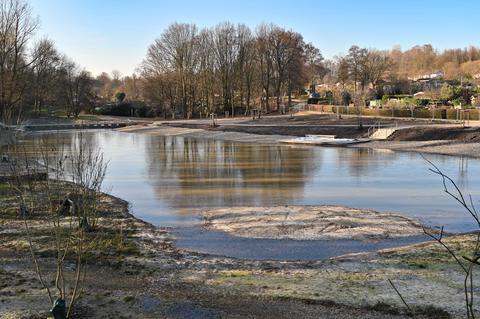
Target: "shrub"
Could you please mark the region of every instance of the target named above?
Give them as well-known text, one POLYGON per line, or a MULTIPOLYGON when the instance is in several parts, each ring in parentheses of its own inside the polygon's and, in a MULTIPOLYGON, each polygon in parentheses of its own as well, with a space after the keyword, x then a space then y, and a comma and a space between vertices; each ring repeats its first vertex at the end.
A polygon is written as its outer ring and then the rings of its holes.
POLYGON ((96 109, 96 113, 103 115, 122 116, 131 116, 133 108, 130 103, 121 103, 117 105, 106 105, 96 109))

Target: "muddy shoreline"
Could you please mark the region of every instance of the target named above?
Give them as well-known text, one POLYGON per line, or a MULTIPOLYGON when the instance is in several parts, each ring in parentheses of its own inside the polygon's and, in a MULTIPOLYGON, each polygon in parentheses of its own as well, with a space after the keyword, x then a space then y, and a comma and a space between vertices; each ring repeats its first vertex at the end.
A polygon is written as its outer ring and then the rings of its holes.
MULTIPOLYGON (((81 300, 76 318, 146 317, 170 318, 306 318, 341 318, 406 318, 402 305, 387 283, 387 278, 395 280, 400 288, 409 287, 409 300, 419 312, 418 318, 444 318, 461 316, 463 304, 461 296, 456 300, 459 273, 447 254, 433 243, 425 243, 367 253, 360 253, 324 260, 298 262, 292 261, 244 260, 191 252, 175 248, 175 239, 167 228, 158 228, 136 218, 129 211, 127 202, 109 195, 104 195, 102 215, 99 221, 104 228, 116 231, 123 228, 122 247, 110 247, 91 262, 86 282, 86 293, 81 300)), ((36 279, 26 246, 21 242, 23 225, 9 210, 13 203, 3 185, 2 192, 0 233, 3 239, 0 245, 0 318, 43 318, 48 305, 43 292, 36 279)), ((46 248, 40 259, 41 268, 48 270, 52 260, 46 248)), ((450 239, 453 245, 470 245, 472 238, 462 236, 450 239)))
MULTIPOLYGON (((270 134, 256 134, 259 128, 244 127, 240 129, 237 127, 231 131, 226 125, 225 127, 210 129, 207 124, 200 125, 180 124, 170 123, 168 124, 151 124, 132 126, 125 128, 117 129, 117 131, 163 136, 179 136, 188 138, 209 139, 239 142, 257 143, 264 144, 280 144, 282 140, 294 138, 299 135, 283 135, 277 134, 269 128, 270 134)), ((373 140, 369 142, 352 145, 347 147, 358 148, 366 148, 382 150, 416 152, 428 154, 433 154, 457 156, 461 156, 473 158, 480 158, 480 143, 476 142, 466 142, 455 140, 443 140, 421 141, 412 140, 408 141, 386 140, 373 140)), ((361 133, 356 137, 361 137, 366 134, 361 133)))
MULTIPOLYGON (((121 314, 123 318, 157 316, 161 318, 201 317, 208 318, 222 317, 221 313, 232 314, 240 314, 242 307, 258 307, 256 311, 261 313, 260 307, 266 305, 275 306, 277 312, 281 309, 300 313, 301 308, 308 306, 295 302, 295 298, 278 301, 274 298, 258 301, 246 295, 242 297, 242 303, 231 302, 237 298, 240 292, 233 290, 225 294, 203 283, 205 274, 220 271, 255 270, 279 268, 279 263, 243 261, 188 252, 176 249, 173 239, 166 229, 158 228, 134 217, 128 210, 128 203, 118 198, 105 194, 102 200, 106 209, 99 221, 99 226, 114 229, 128 226, 129 232, 124 239, 130 249, 122 251, 105 251, 106 255, 99 255, 91 264, 86 283, 88 293, 82 298, 76 313, 76 318, 108 318, 121 314), (219 304, 211 304, 212 300, 218 300, 219 304), (231 298, 228 302, 224 301, 227 295, 231 298), (222 300, 221 309, 216 309, 222 300)), ((2 284, 0 288, 0 318, 38 318, 46 316, 46 311, 49 307, 42 290, 36 279, 27 249, 22 243, 23 222, 6 211, 6 203, 2 201, 0 233, 4 239, 0 244, 0 275, 2 284)), ((48 276, 52 263, 47 247, 43 247, 39 260, 40 266, 48 276)), ((281 270, 301 268, 306 264, 298 263, 283 263, 281 270)), ((346 307, 345 313, 376 313, 371 311, 346 307)), ((325 311, 324 307, 320 302, 318 306, 308 307, 307 314, 314 310, 325 311)), ((31 221, 37 232, 41 231, 41 224, 31 221)))

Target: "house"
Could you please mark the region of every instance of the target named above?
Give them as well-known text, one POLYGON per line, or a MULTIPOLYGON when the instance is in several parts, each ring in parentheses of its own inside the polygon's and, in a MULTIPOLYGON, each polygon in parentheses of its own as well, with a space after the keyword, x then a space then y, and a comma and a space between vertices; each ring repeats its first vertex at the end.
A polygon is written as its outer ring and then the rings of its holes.
POLYGON ((423 98, 428 97, 426 93, 422 91, 421 91, 419 92, 418 92, 414 94, 413 95, 414 98, 423 98))
POLYGON ((427 74, 424 74, 420 76, 410 77, 407 78, 415 82, 419 81, 438 80, 442 79, 444 77, 444 73, 442 71, 439 71, 431 73, 427 74))

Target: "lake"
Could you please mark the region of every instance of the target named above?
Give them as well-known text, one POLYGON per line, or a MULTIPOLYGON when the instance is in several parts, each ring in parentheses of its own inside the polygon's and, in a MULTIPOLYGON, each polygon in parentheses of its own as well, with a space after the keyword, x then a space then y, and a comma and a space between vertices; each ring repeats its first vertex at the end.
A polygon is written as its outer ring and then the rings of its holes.
MULTIPOLYGON (((113 131, 84 131, 84 137, 92 145, 101 149, 109 163, 104 185, 105 191, 131 202, 133 215, 157 225, 177 227, 178 245, 200 251, 245 258, 276 258, 287 243, 269 243, 265 241, 238 239, 224 234, 206 231, 198 227, 198 211, 202 208, 233 206, 310 205, 338 205, 401 213, 418 219, 429 226, 445 226, 446 231, 459 232, 471 230, 473 224, 471 219, 454 200, 444 193, 440 177, 429 171, 429 165, 419 154, 366 149, 306 146, 302 147, 245 143, 157 136, 113 131), (273 252, 262 256, 248 254, 248 245, 254 245, 257 251, 269 246, 273 252), (239 250, 238 246, 247 246, 242 253, 229 253, 230 250, 239 250), (223 247, 230 237, 235 248, 223 247), (212 249, 213 242, 223 246, 212 249), (258 247, 260 242, 265 247, 258 247)), ((438 155, 426 156, 455 180, 465 193, 480 199, 480 160, 438 155)), ((42 136, 54 143, 57 138, 70 145, 79 137, 79 131, 66 131, 55 134, 35 134, 28 137, 25 143, 30 143, 42 136)), ((304 243, 310 252, 314 243, 304 243)), ((297 243, 290 243, 292 249, 299 249, 297 243)), ((319 258, 317 253, 307 259, 319 258)), ((301 255, 288 257, 302 259, 301 255)), ((354 251, 365 249, 362 245, 354 251)))

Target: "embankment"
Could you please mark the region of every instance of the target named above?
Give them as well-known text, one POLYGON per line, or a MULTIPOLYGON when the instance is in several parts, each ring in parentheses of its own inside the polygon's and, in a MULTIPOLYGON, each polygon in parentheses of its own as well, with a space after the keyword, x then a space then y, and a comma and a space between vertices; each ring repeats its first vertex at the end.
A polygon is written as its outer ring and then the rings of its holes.
POLYGON ((295 136, 281 135, 277 135, 273 134, 269 135, 264 135, 240 132, 231 132, 212 130, 208 130, 201 128, 194 128, 178 127, 167 125, 146 125, 142 126, 133 126, 117 129, 117 131, 126 132, 147 134, 161 136, 176 136, 188 138, 211 139, 227 141, 242 142, 269 144, 276 144, 285 139, 292 138, 295 136))

